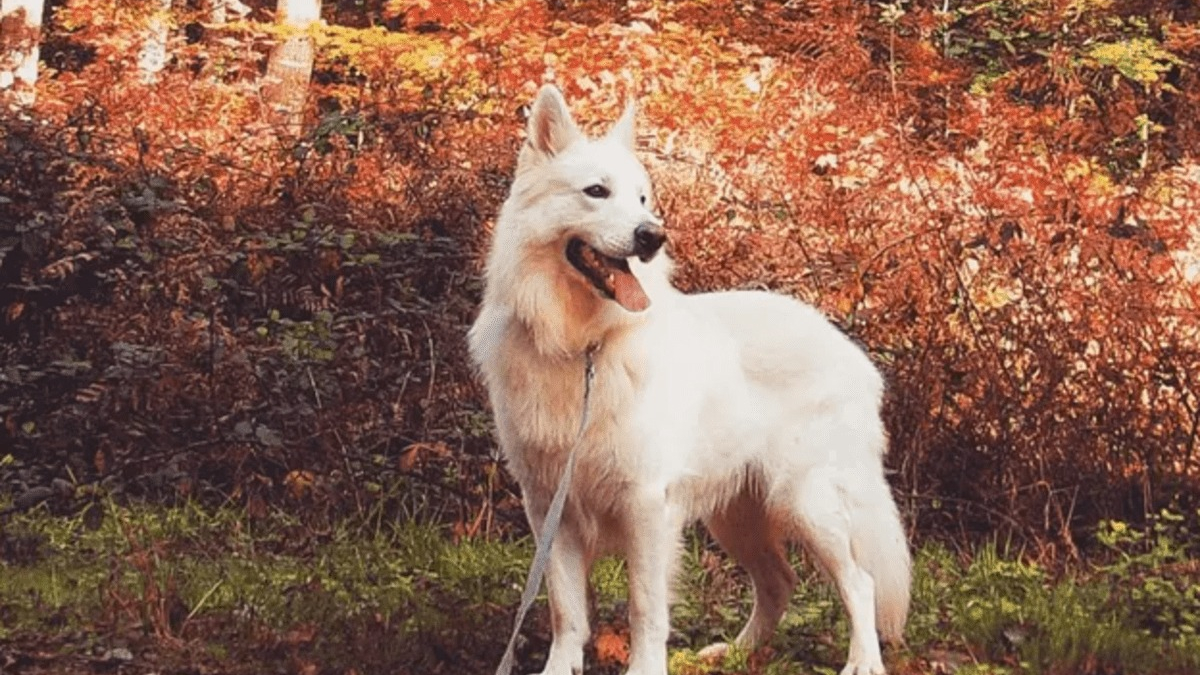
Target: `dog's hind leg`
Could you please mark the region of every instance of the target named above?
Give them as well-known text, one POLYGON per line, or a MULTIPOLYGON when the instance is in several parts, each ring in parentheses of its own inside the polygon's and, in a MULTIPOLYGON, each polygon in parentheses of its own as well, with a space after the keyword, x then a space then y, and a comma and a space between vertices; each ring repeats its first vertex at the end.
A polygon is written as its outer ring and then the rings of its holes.
POLYGON ((812 470, 790 496, 794 504, 796 521, 806 546, 825 570, 832 576, 850 618, 851 632, 848 660, 840 675, 885 675, 876 628, 876 592, 874 578, 856 558, 852 538, 852 505, 847 501, 853 498, 839 483, 834 471, 812 470))
MULTIPOLYGON (((786 609, 798 578, 787 558, 781 533, 771 521, 761 497, 751 490, 745 490, 732 500, 726 508, 706 520, 707 527, 717 541, 747 572, 751 578, 754 591, 754 604, 749 620, 735 640, 736 647, 751 650, 765 644, 773 634, 786 609)), ((700 656, 705 659, 722 658, 728 649, 727 643, 717 643, 701 649, 700 656)))

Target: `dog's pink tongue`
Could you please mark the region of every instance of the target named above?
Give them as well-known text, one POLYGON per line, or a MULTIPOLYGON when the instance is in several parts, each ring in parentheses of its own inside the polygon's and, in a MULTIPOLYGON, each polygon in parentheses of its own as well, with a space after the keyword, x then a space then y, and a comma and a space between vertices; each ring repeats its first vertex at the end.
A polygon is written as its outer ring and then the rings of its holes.
POLYGON ((636 277, 630 272, 618 272, 613 275, 611 283, 615 300, 630 312, 640 312, 649 307, 650 301, 636 277))

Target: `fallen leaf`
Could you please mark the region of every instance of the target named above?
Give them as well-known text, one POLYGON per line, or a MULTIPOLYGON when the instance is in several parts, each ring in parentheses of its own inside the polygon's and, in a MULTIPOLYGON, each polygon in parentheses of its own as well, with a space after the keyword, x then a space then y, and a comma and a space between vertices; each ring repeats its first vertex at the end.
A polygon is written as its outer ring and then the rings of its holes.
POLYGON ((597 661, 605 665, 624 665, 628 663, 629 657, 629 644, 627 631, 618 632, 610 626, 606 625, 601 627, 594 641, 597 661))

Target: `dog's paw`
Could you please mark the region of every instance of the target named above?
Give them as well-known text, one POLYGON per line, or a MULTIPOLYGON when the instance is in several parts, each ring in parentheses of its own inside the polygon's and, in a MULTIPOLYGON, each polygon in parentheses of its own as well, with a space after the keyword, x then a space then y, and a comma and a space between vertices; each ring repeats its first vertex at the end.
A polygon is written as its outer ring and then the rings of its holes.
POLYGON ((861 662, 849 661, 841 671, 839 675, 886 675, 886 670, 881 662, 861 662))
POLYGON ((709 664, 716 664, 723 661, 731 648, 730 644, 723 642, 718 642, 709 645, 701 649, 697 654, 698 659, 709 664))

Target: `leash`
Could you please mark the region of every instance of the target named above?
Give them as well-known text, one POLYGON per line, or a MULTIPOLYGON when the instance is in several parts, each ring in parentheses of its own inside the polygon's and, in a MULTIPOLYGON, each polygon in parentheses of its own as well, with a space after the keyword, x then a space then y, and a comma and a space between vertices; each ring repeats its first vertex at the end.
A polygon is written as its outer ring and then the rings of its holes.
POLYGON ((535 600, 545 573, 551 547, 559 526, 576 460, 577 452, 581 444, 588 422, 591 390, 595 378, 594 355, 599 346, 597 342, 589 345, 585 353, 585 376, 582 413, 579 427, 575 441, 568 455, 567 461, 545 518, 514 622, 514 627, 503 656, 496 671, 496 675, 510 675, 515 659, 515 647, 525 616, 535 600))

